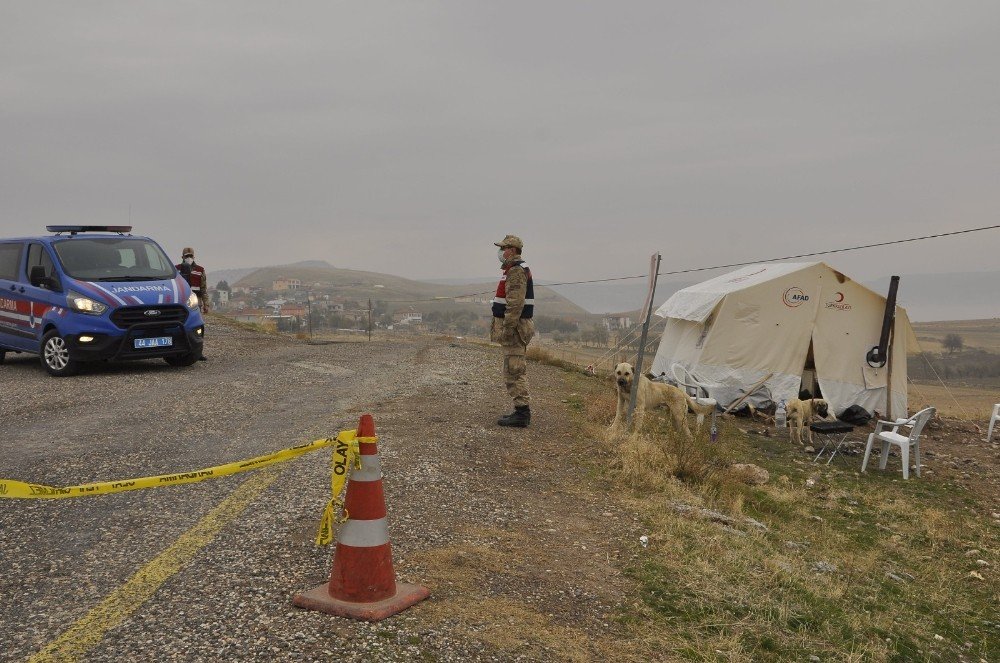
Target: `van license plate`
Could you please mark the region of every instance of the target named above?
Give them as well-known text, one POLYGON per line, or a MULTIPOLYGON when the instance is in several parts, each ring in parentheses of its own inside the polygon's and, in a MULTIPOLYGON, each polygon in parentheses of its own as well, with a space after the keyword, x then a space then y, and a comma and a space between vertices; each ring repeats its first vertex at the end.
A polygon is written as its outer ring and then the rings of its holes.
POLYGON ((173 337, 153 337, 151 338, 142 338, 134 339, 134 349, 169 347, 173 345, 173 337))

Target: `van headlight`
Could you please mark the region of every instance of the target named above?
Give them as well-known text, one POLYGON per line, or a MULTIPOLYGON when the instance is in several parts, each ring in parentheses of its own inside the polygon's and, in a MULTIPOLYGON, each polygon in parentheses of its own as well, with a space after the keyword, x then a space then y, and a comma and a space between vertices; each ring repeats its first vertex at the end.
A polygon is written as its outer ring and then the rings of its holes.
POLYGON ((92 315, 101 315, 108 309, 107 305, 96 301, 82 294, 71 291, 67 294, 67 303, 69 308, 74 311, 92 315))
POLYGON ((198 308, 199 302, 197 295, 193 292, 191 292, 187 301, 187 306, 192 309, 198 308))

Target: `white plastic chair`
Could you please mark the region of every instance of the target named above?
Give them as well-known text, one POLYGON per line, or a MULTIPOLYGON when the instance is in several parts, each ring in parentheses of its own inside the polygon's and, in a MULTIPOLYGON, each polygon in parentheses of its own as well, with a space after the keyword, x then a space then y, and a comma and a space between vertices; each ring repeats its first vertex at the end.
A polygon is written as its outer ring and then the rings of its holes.
POLYGON ((683 390, 690 396, 697 398, 708 398, 709 394, 701 379, 696 376, 680 363, 674 363, 671 367, 671 372, 674 379, 683 390))
POLYGON ((881 441, 881 453, 879 461, 879 470, 886 470, 890 447, 894 445, 899 447, 902 461, 902 469, 904 481, 909 478, 909 468, 910 446, 914 448, 914 456, 916 476, 920 477, 921 464, 919 442, 923 427, 932 418, 936 411, 932 406, 918 412, 908 419, 898 419, 892 422, 882 420, 878 421, 874 432, 869 435, 861 471, 865 472, 875 440, 881 441), (910 428, 909 435, 904 435, 899 433, 900 428, 910 428), (886 429, 892 427, 891 431, 886 429))
MULTIPOLYGON (((679 363, 674 363, 671 367, 671 372, 679 387, 688 395, 694 398, 698 404, 712 407, 710 436, 714 443, 717 434, 716 415, 717 401, 709 396, 708 390, 699 378, 679 363)), ((697 413, 695 425, 699 428, 703 424, 704 416, 697 413)))
POLYGON ((995 425, 1000 419, 1000 403, 994 405, 991 418, 989 424, 988 432, 987 437, 987 442, 988 444, 991 440, 995 425))

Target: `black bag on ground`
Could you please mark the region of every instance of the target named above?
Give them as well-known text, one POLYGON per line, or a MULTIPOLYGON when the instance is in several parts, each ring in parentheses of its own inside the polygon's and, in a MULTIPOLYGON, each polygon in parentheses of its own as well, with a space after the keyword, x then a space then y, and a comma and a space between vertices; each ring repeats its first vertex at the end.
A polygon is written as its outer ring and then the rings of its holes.
POLYGON ((871 420, 872 416, 870 413, 860 406, 855 404, 850 406, 841 413, 838 417, 840 420, 856 426, 864 426, 871 420))

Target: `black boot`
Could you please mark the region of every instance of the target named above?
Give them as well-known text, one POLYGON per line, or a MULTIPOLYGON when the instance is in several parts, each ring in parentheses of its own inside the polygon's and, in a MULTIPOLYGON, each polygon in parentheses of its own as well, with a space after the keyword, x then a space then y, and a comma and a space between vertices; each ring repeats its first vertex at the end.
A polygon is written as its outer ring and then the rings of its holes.
POLYGON ((513 427, 526 427, 529 425, 531 416, 530 407, 526 405, 524 406, 516 406, 514 412, 508 415, 501 417, 497 422, 498 426, 513 427))

